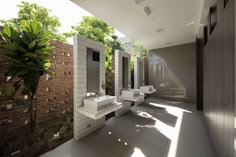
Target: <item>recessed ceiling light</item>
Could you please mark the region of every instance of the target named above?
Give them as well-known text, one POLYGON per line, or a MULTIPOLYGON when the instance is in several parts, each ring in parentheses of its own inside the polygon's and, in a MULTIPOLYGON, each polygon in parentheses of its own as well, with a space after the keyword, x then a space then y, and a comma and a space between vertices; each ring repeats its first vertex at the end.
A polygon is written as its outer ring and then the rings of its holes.
POLYGON ((166 44, 166 45, 170 45, 173 44, 169 42, 167 43, 166 44))
POLYGON ((146 0, 135 0, 136 4, 139 4, 145 1, 146 0))
POLYGON ((186 24, 186 26, 189 26, 194 24, 196 22, 194 21, 191 22, 186 24))
POLYGON ((147 14, 145 15, 150 15, 151 13, 151 11, 149 7, 147 5, 145 8, 144 6, 144 12, 147 14))
POLYGON ((159 32, 157 33, 162 32, 164 31, 164 28, 160 28, 155 31, 159 32))

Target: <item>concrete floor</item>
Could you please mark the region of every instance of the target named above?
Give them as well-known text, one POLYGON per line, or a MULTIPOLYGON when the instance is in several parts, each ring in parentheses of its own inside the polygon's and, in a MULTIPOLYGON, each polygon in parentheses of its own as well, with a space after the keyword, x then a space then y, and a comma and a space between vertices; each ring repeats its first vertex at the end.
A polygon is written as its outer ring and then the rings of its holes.
POLYGON ((79 141, 73 140, 73 139, 65 143, 53 150, 43 155, 42 157, 214 157, 216 156, 208 135, 206 127, 204 122, 202 113, 195 111, 195 105, 185 103, 149 98, 141 106, 134 106, 130 112, 120 117, 113 117, 106 122, 105 126, 79 141))

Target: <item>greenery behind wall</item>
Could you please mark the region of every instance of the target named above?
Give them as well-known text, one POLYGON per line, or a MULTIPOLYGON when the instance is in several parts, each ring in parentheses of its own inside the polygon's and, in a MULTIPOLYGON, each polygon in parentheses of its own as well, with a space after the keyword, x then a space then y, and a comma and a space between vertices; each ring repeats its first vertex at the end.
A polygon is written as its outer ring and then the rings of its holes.
MULTIPOLYGON (((112 56, 117 48, 119 50, 124 50, 131 53, 133 57, 134 56, 138 56, 144 58, 149 51, 139 44, 134 41, 131 42, 133 46, 128 48, 127 46, 119 41, 118 40, 117 36, 114 35, 114 28, 97 18, 92 16, 85 16, 82 21, 75 26, 72 26, 70 32, 58 32, 61 25, 59 18, 54 15, 52 15, 51 10, 38 5, 38 4, 26 2, 22 1, 18 6, 19 10, 18 17, 13 18, 8 20, 0 20, 0 24, 4 25, 6 24, 11 26, 16 29, 19 25, 21 20, 34 21, 38 21, 40 24, 43 30, 48 32, 50 36, 50 39, 57 40, 63 42, 67 42, 68 37, 72 37, 77 33, 90 39, 96 41, 103 43, 106 47, 106 70, 110 70, 112 67, 112 56)), ((134 62, 132 60, 132 68, 134 62)))
POLYGON ((135 69, 134 68, 134 57, 137 56, 143 58, 147 55, 148 51, 148 50, 144 48, 140 45, 138 44, 134 41, 131 42, 132 46, 133 47, 128 47, 124 44, 119 41, 117 37, 117 36, 114 35, 114 28, 105 23, 99 19, 93 16, 85 16, 81 22, 76 26, 71 26, 72 30, 68 33, 63 34, 67 37, 71 37, 77 34, 79 34, 88 38, 92 40, 97 41, 103 43, 106 47, 106 60, 105 64, 106 70, 106 94, 113 95, 114 95, 114 64, 113 66, 114 60, 114 56, 115 50, 120 50, 129 52, 132 56, 131 63, 131 70, 135 69))

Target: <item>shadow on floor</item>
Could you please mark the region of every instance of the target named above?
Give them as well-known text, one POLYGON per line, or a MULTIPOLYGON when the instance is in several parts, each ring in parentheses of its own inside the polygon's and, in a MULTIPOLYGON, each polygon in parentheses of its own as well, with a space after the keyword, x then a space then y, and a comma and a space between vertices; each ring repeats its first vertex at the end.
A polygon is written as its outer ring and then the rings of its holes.
POLYGON ((197 112, 194 105, 180 102, 176 103, 170 103, 169 101, 157 99, 147 99, 144 103, 139 106, 132 107, 131 111, 120 117, 113 117, 108 120, 103 127, 84 138, 79 141, 72 140, 43 155, 43 157, 64 157, 68 156, 73 157, 214 157, 215 155, 206 130, 202 116, 202 114, 197 112))

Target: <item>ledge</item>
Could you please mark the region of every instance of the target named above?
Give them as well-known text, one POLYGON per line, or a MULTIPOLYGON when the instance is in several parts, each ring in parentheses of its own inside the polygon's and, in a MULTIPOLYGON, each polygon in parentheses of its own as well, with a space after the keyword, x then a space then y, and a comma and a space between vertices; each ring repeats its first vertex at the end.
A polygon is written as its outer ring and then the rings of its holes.
POLYGON ((157 91, 156 90, 156 89, 151 90, 153 91, 143 92, 141 90, 141 93, 147 94, 151 94, 157 91))
POLYGON ((139 96, 131 97, 126 97, 120 96, 119 98, 123 100, 128 101, 136 102, 141 100, 145 97, 142 95, 137 95, 139 96))
POLYGON ((83 107, 85 106, 80 107, 78 110, 78 112, 86 116, 96 120, 97 119, 101 118, 108 114, 121 108, 122 107, 122 103, 120 102, 116 102, 114 103, 110 106, 96 112, 93 112, 88 110, 83 107))

